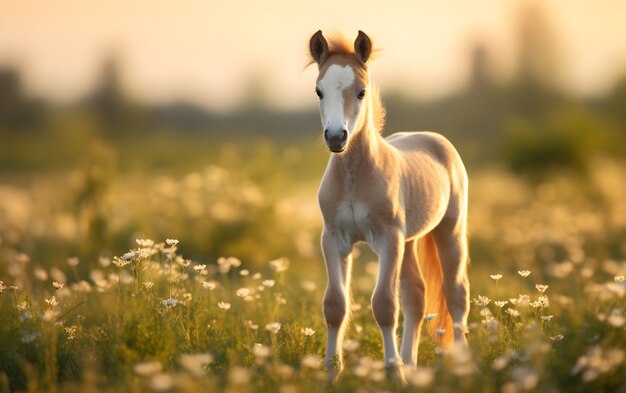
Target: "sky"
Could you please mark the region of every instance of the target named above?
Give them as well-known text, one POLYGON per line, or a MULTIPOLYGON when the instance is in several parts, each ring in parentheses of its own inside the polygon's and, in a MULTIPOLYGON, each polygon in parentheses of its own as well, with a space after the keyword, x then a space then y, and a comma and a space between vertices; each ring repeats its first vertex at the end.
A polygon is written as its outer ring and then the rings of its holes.
POLYGON ((445 95, 461 87, 468 77, 468 61, 472 45, 483 42, 489 51, 492 69, 503 81, 514 73, 518 12, 530 3, 540 5, 549 23, 560 63, 558 81, 564 90, 581 95, 601 95, 619 78, 626 75, 626 0, 587 1, 577 0, 439 0, 344 0, 292 1, 202 0, 0 0, 0 65, 14 66, 20 70, 28 94, 64 103, 76 100, 91 90, 97 80, 104 56, 116 56, 120 61, 124 84, 132 97, 155 103, 185 100, 214 109, 231 109, 245 99, 252 83, 260 85, 271 105, 281 108, 299 108, 317 105, 313 91, 316 67, 305 68, 308 38, 317 30, 342 32, 352 39, 360 29, 366 32, 381 51, 370 67, 373 80, 385 91, 399 91, 411 97, 430 99, 445 95))

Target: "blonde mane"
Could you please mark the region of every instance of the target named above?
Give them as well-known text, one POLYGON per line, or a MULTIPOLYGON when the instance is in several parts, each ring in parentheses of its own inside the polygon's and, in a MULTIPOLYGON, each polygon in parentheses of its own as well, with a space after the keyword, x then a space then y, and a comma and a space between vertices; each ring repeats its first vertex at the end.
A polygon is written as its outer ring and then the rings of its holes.
POLYGON ((327 38, 329 49, 329 55, 337 54, 354 55, 355 53, 353 43, 344 35, 340 33, 336 32, 327 38))
POLYGON ((383 128, 385 124, 386 113, 386 109, 382 101, 381 95, 378 87, 372 84, 371 83, 372 88, 371 89, 370 96, 371 96, 373 123, 379 133, 382 133, 383 128))

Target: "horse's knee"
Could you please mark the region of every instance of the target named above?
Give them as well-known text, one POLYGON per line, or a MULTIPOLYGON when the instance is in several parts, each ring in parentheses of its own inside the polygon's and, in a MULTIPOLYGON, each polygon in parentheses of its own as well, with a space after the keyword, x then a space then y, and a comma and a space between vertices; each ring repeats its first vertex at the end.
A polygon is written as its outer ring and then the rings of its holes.
POLYGON ((338 290, 334 290, 328 289, 323 302, 323 309, 325 320, 327 325, 333 327, 338 327, 342 324, 346 317, 347 311, 346 297, 345 297, 344 293, 338 290))
POLYGON ((397 319, 397 307, 396 300, 393 294, 388 291, 380 291, 375 291, 375 292, 372 298, 372 308, 375 319, 380 327, 384 327, 395 326, 397 319))

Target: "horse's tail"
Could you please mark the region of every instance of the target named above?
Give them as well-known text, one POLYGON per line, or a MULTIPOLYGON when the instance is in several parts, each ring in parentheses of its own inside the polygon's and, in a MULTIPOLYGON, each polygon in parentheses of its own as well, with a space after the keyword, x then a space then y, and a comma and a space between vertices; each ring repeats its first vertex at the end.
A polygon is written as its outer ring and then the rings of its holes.
POLYGON ((434 329, 443 330, 443 334, 436 333, 435 336, 440 337, 443 348, 447 348, 452 345, 454 338, 453 322, 449 312, 443 292, 442 286, 443 282, 443 275, 436 245, 430 233, 419 239, 418 250, 418 258, 426 289, 425 300, 425 310, 426 314, 431 314, 435 313, 438 315, 429 323, 434 324, 434 329))

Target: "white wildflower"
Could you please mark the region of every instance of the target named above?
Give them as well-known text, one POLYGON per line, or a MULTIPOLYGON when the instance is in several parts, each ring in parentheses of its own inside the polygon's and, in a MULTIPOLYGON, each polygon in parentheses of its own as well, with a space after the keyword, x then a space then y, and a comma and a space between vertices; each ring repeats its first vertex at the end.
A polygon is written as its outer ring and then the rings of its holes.
POLYGON ((302 280, 300 284, 303 290, 304 289, 306 291, 314 291, 317 287, 316 283, 310 280, 302 280))
POLYGON ((166 373, 159 373, 154 375, 150 379, 150 386, 153 390, 160 391, 164 391, 169 390, 173 387, 174 383, 172 376, 166 373))
POLYGON ((167 308, 170 308, 175 306, 180 302, 176 299, 170 298, 162 300, 162 304, 167 308))
POLYGON ((241 266, 241 261, 238 259, 234 257, 230 257, 226 258, 225 257, 221 257, 217 259, 218 267, 218 271, 223 274, 225 274, 229 272, 233 267, 237 267, 241 266))
POLYGON ((276 272, 278 273, 283 272, 287 270, 289 265, 289 260, 286 258, 278 258, 280 259, 276 259, 269 262, 270 267, 276 272))
POLYGON ((67 335, 67 339, 70 340, 71 340, 75 339, 78 328, 76 325, 73 325, 69 326, 64 328, 64 329, 67 335))
POLYGON ((623 326, 624 326, 625 322, 623 311, 617 310, 619 309, 614 309, 606 319, 609 324, 614 327, 619 328, 623 326))
POLYGON ((64 284, 59 282, 53 281, 52 285, 57 289, 62 289, 64 286, 64 284))
POLYGON ((236 290, 236 295, 239 297, 243 297, 241 298, 248 296, 250 293, 250 289, 245 287, 244 287, 236 290))
POLYGON ((56 318, 59 316, 59 310, 57 309, 47 309, 46 311, 45 309, 43 316, 42 315, 43 320, 50 322, 57 319, 56 318))
POLYGON ((279 304, 284 305, 287 303, 286 297, 285 299, 282 295, 282 294, 279 293, 275 295, 276 302, 279 304))
POLYGON ((492 364, 492 369, 495 371, 499 371, 505 368, 509 363, 509 359, 508 357, 504 355, 500 355, 495 358, 492 364))
POLYGON ((599 346, 594 346, 588 350, 585 354, 579 357, 576 364, 571 371, 572 375, 582 374, 582 378, 583 382, 589 382, 595 380, 602 374, 608 373, 618 366, 624 361, 625 355, 624 351, 620 349, 610 349, 604 350, 599 346))
POLYGON ((435 374, 434 370, 429 367, 419 367, 414 369, 407 374, 407 382, 411 385, 417 388, 425 388, 429 386, 432 382, 434 378, 435 374))
POLYGON ((532 273, 528 270, 524 270, 522 271, 518 271, 518 274, 522 277, 524 278, 529 276, 532 273))
POLYGON ((516 311, 518 310, 511 308, 509 308, 504 311, 506 312, 512 317, 519 317, 520 315, 519 311, 516 311))
POLYGON ((225 311, 230 309, 231 308, 231 304, 226 302, 218 302, 217 304, 219 308, 225 311))
POLYGON ((55 307, 59 305, 58 301, 57 301, 55 296, 51 296, 50 298, 45 298, 45 303, 46 303, 51 307, 55 307))
MULTIPOLYGON (((48 280, 48 273, 43 269, 39 267, 36 267, 34 270, 34 274, 37 279, 41 281, 45 281, 48 280)), ((1 292, 1 286, 0 288, 0 294, 1 292)))
POLYGON ((170 246, 176 246, 179 242, 179 240, 173 239, 166 239, 166 244, 170 246))
POLYGON ((349 340, 345 340, 343 344, 343 349, 347 352, 353 352, 357 350, 359 346, 359 342, 357 340, 351 339, 347 339, 349 340))
POLYGON ((301 331, 303 335, 308 336, 312 336, 316 333, 315 332, 312 328, 306 327, 301 330, 301 331))
POLYGON ((485 307, 492 301, 488 297, 480 295, 479 294, 477 299, 474 299, 474 303, 481 307, 485 307))
POLYGON ((530 298, 528 295, 524 294, 520 294, 517 300, 517 305, 521 307, 525 307, 529 304, 530 300, 530 298))
POLYGON ((228 377, 230 382, 235 385, 244 385, 249 383, 251 377, 250 372, 247 368, 237 366, 230 368, 228 377))
POLYGON ((281 327, 281 324, 278 322, 274 322, 266 324, 265 328, 269 331, 274 334, 278 333, 281 327))
POLYGON ((257 331, 259 326, 258 324, 254 324, 253 321, 250 320, 246 320, 245 325, 252 330, 256 331, 256 329, 257 331))
POLYGON ((322 360, 320 356, 319 355, 311 354, 307 354, 302 358, 301 363, 303 367, 315 369, 319 368, 321 365, 322 360))
POLYGON ((496 274, 494 275, 490 275, 490 278, 495 281, 501 280, 502 276, 501 274, 496 274))
POLYGON ((547 285, 540 284, 536 284, 535 286, 538 291, 542 293, 543 293, 547 290, 549 286, 547 285))
POLYGON ((253 354, 257 360, 264 360, 270 356, 271 354, 271 350, 269 347, 259 343, 255 343, 252 349, 253 354))
POLYGON ((204 289, 207 289, 211 291, 215 289, 217 286, 217 282, 213 281, 203 281, 202 285, 204 289))
POLYGON ((141 247, 145 248, 149 248, 154 246, 154 241, 150 239, 136 239, 136 243, 141 247))
POLYGON ((179 358, 179 362, 181 366, 182 366, 194 376, 199 377, 203 375, 205 367, 213 362, 213 355, 206 353, 201 353, 199 354, 181 354, 179 358))
POLYGON ((112 262, 116 267, 121 268, 129 264, 130 263, 129 261, 118 257, 114 257, 112 262))

